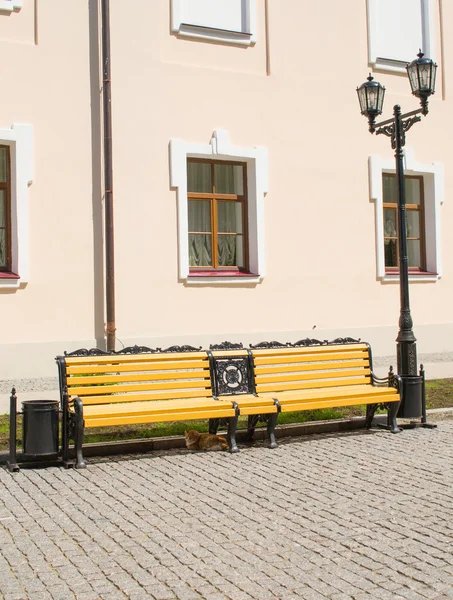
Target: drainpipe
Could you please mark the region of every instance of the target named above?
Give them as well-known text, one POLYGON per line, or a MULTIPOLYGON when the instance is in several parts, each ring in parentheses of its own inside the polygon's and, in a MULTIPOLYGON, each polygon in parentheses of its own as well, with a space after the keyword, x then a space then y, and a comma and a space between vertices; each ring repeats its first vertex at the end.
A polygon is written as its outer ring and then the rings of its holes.
POLYGON ((106 322, 107 350, 114 350, 116 333, 115 314, 115 282, 114 259, 114 224, 113 201, 112 139, 112 116, 111 93, 111 67, 110 44, 110 12, 109 0, 101 0, 102 24, 102 63, 103 85, 103 110, 104 132, 104 188, 105 232, 105 260, 106 282, 106 322))

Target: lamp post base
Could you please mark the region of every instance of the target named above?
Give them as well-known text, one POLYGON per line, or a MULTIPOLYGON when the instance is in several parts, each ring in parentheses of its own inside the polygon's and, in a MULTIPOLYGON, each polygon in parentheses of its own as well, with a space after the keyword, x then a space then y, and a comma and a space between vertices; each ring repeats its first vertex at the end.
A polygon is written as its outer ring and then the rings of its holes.
POLYGON ((420 421, 410 421, 412 422, 401 424, 400 422, 398 425, 399 428, 404 429, 427 428, 432 429, 437 428, 437 424, 420 421))

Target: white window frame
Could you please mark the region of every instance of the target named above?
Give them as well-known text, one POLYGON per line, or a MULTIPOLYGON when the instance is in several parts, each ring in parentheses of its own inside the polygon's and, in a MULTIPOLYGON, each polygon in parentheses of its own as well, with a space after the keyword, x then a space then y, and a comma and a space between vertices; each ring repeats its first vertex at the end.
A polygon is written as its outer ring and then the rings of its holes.
POLYGON ((266 147, 237 147, 232 145, 227 131, 221 130, 215 130, 209 144, 190 143, 179 139, 171 139, 170 144, 170 172, 171 186, 177 190, 178 222, 179 278, 185 282, 197 284, 221 284, 230 283, 241 284, 261 281, 265 274, 264 229, 264 197, 268 190, 268 152, 266 147), (247 217, 248 231, 249 264, 250 276, 210 277, 191 276, 189 265, 188 232, 187 163, 187 158, 199 158, 221 160, 233 160, 243 162, 247 169, 247 183, 248 213, 247 217))
POLYGON ((11 162, 11 215, 12 273, 18 275, 19 279, 8 278, 0 273, 0 288, 17 288, 29 281, 29 241, 28 218, 28 186, 33 182, 33 127, 29 125, 12 124, 11 129, 0 130, 0 144, 9 146, 11 162))
POLYGON ((203 25, 199 25, 195 23, 183 23, 182 0, 172 0, 171 17, 171 27, 173 32, 186 37, 190 37, 214 41, 225 42, 243 45, 248 45, 255 44, 257 40, 256 0, 244 0, 246 13, 247 31, 233 31, 207 27, 203 25))
POLYGON ((23 0, 0 0, 0 11, 11 12, 15 10, 19 10, 22 8, 23 4, 23 0))
MULTIPOLYGON (((399 60, 395 60, 394 57, 382 57, 378 56, 378 41, 379 37, 378 26, 378 12, 379 0, 368 0, 368 6, 367 14, 368 20, 368 37, 369 63, 376 68, 390 71, 401 72, 406 72, 406 62, 399 60)), ((421 4, 422 32, 423 41, 421 50, 430 58, 434 60, 435 48, 434 9, 433 0, 420 0, 421 4)), ((408 62, 415 59, 419 48, 414 48, 414 52, 412 57, 408 57, 408 62)))
MULTIPOLYGON (((442 277, 441 228, 441 222, 440 209, 445 197, 444 168, 443 164, 437 163, 426 164, 416 162, 411 148, 405 148, 405 175, 423 176, 424 196, 424 214, 426 266, 427 273, 409 273, 409 281, 435 281, 442 277)), ((377 277, 383 282, 399 280, 399 273, 392 274, 385 271, 383 200, 383 173, 395 173, 395 158, 382 158, 378 156, 369 156, 370 201, 375 202, 376 267, 377 277)))

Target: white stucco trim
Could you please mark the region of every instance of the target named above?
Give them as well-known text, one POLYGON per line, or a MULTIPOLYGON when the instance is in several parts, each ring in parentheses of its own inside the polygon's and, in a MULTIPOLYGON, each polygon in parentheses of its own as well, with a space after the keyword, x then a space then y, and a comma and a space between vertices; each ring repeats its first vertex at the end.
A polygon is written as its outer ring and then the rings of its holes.
MULTIPOLYGON (((378 16, 379 0, 367 0, 368 50, 368 59, 370 64, 376 68, 388 71, 401 72, 406 72, 406 63, 398 60, 392 60, 393 57, 380 57, 378 47, 378 16)), ((421 0, 422 33, 423 41, 423 46, 422 51, 430 58, 435 60, 435 26, 434 11, 433 0, 421 0)), ((417 47, 411 60, 416 58, 417 47)))
POLYGON ((19 275, 20 279, 1 279, 0 273, 0 288, 16 288, 29 281, 29 242, 28 219, 28 186, 33 182, 33 127, 29 125, 12 124, 11 129, 0 130, 0 144, 10 146, 11 162, 11 214, 12 236, 12 271, 19 275))
MULTIPOLYGON (((444 165, 437 163, 424 164, 416 162, 412 149, 405 147, 405 173, 409 175, 416 175, 423 176, 424 190, 426 260, 427 274, 408 275, 411 281, 435 281, 442 276, 441 225, 440 208, 444 201, 445 194, 444 171, 444 165)), ((395 173, 395 165, 394 158, 382 158, 378 156, 370 156, 369 163, 370 199, 375 202, 376 264, 377 277, 383 281, 394 281, 399 279, 398 275, 385 274, 384 241, 383 206, 383 194, 382 173, 395 173)))
POLYGON ((268 190, 268 152, 266 147, 237 147, 232 145, 227 131, 221 130, 215 130, 209 143, 205 144, 192 143, 177 139, 170 140, 170 172, 171 186, 177 189, 178 218, 179 274, 180 279, 193 283, 218 284, 227 283, 226 278, 218 278, 212 277, 206 278, 194 277, 190 278, 189 263, 188 238, 187 168, 187 158, 214 158, 218 160, 235 160, 243 162, 247 167, 248 199, 248 230, 250 271, 255 275, 249 277, 231 278, 237 283, 249 283, 263 278, 265 273, 264 220, 264 197, 268 190))
POLYGON ((244 0, 245 18, 247 31, 234 31, 210 28, 196 23, 183 23, 184 19, 182 9, 182 0, 172 0, 171 5, 171 27, 173 32, 186 37, 190 37, 214 41, 231 43, 243 45, 248 45, 255 44, 257 40, 256 0, 244 0))
POLYGON ((19 10, 22 8, 23 4, 23 0, 0 0, 0 11, 4 11, 11 12, 14 10, 19 10))

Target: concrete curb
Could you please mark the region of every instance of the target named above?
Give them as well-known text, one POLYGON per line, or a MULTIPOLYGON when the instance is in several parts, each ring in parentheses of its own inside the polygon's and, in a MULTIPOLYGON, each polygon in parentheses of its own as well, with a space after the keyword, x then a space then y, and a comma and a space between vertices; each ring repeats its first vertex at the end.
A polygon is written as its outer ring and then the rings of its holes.
MULTIPOLYGON (((137 453, 141 454, 149 452, 185 448, 185 440, 183 436, 169 436, 149 439, 142 439, 94 443, 84 445, 83 449, 85 458, 133 454, 137 453)), ((283 425, 276 426, 276 435, 278 439, 316 434, 335 433, 363 429, 365 425, 365 417, 353 417, 349 419, 338 419, 283 425)), ((429 409, 426 414, 434 419, 437 416, 453 416, 453 408, 429 409)), ((257 428, 255 432, 255 441, 266 441, 266 428, 257 428)), ((238 430, 236 439, 239 444, 245 443, 245 430, 238 430)), ((8 452, 0 452, 0 465, 6 464, 9 456, 8 452)), ((375 422, 385 424, 387 415, 382 414, 375 417, 375 422)), ((17 461, 22 462, 22 455, 18 452, 17 461)), ((72 448, 70 452, 72 458, 74 454, 72 448)), ((398 422, 405 423, 404 419, 398 422)))

